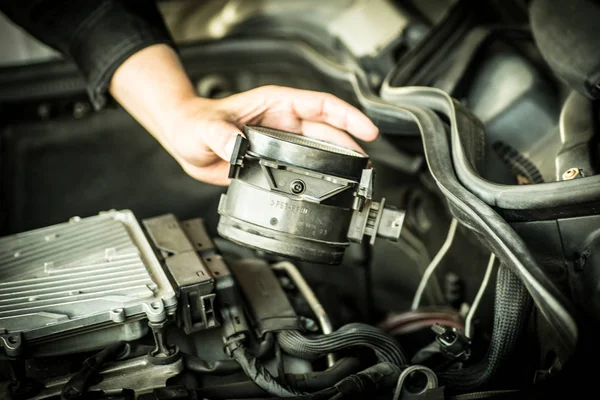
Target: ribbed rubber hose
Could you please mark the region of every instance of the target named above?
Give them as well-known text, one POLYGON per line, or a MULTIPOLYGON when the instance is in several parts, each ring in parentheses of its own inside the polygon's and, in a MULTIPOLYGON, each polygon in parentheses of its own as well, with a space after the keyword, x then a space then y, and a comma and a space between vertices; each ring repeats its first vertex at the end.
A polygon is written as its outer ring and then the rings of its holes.
POLYGON ((323 335, 305 336, 298 331, 289 330, 280 332, 277 336, 278 343, 285 352, 291 355, 306 359, 315 359, 324 356, 329 353, 352 347, 367 347, 375 351, 377 357, 380 362, 388 362, 397 366, 402 367, 408 364, 407 359, 398 343, 390 336, 375 327, 360 323, 350 323, 329 334, 323 335))
POLYGON ((240 365, 249 378, 259 387, 277 398, 293 398, 299 400, 322 400, 329 399, 338 394, 342 397, 358 394, 369 393, 374 393, 379 387, 392 385, 398 377, 401 369, 396 365, 386 362, 376 364, 358 373, 346 377, 332 386, 314 393, 304 393, 288 385, 280 384, 243 344, 238 344, 238 346, 232 350, 231 355, 240 365))
POLYGON ((502 364, 513 351, 524 328, 529 314, 531 303, 531 298, 525 287, 517 275, 508 268, 501 266, 498 270, 495 296, 493 333, 487 355, 480 363, 467 368, 437 373, 439 378, 449 389, 460 391, 472 391, 480 388, 488 382, 498 371, 502 364))
MULTIPOLYGON (((532 255, 524 241, 504 219, 487 204, 479 196, 470 186, 468 191, 459 180, 458 167, 453 165, 454 158, 461 162, 462 172, 474 172, 469 159, 465 155, 466 150, 456 137, 462 132, 468 133, 470 129, 479 129, 473 124, 465 124, 465 130, 459 130, 456 123, 451 124, 451 138, 457 141, 456 146, 449 147, 448 137, 442 133, 447 130, 434 110, 442 113, 454 121, 458 119, 457 109, 463 108, 446 94, 434 88, 384 88, 380 92, 386 100, 394 102, 398 106, 386 108, 382 103, 366 98, 361 102, 365 108, 374 107, 379 108, 378 112, 405 117, 412 117, 422 133, 423 143, 429 168, 441 191, 446 197, 454 215, 462 224, 479 233, 499 260, 519 275, 543 316, 556 333, 561 342, 559 351, 562 359, 566 360, 575 350, 578 338, 578 327, 573 315, 573 307, 567 298, 550 279, 532 255)), ((541 187, 550 188, 552 183, 540 185, 529 185, 533 190, 521 193, 516 197, 532 199, 541 198, 551 200, 534 188, 541 187)), ((500 189, 505 195, 509 192, 515 195, 519 185, 504 186, 500 189)), ((473 116, 466 111, 460 114, 462 122, 469 121, 473 116)), ((489 185, 494 185, 486 181, 486 194, 491 194, 489 185)), ((555 188, 551 197, 564 190, 555 188)), ((531 203, 526 208, 541 208, 541 203, 534 207, 531 203)), ((497 200, 494 206, 503 207, 497 200)), ((474 146, 469 146, 472 152, 476 153, 474 146)), ((579 189, 572 189, 580 195, 579 189)))

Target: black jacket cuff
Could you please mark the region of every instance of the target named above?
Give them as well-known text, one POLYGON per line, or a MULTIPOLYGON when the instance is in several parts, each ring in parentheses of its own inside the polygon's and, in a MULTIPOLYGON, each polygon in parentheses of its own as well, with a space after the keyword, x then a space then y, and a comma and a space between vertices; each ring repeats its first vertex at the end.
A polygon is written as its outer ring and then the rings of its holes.
POLYGON ((98 110, 107 103, 109 85, 115 70, 130 56, 146 47, 156 44, 162 43, 174 46, 155 1, 144 0, 0 0, 0 8, 10 18, 40 40, 71 58, 78 66, 85 79, 93 106, 98 110))
POLYGON ((93 106, 98 110, 107 104, 109 84, 115 71, 124 61, 137 52, 149 46, 156 44, 173 44, 158 12, 155 8, 149 13, 141 13, 133 12, 120 2, 106 1, 99 7, 80 25, 69 46, 68 52, 70 57, 75 61, 87 82, 88 90, 93 106))

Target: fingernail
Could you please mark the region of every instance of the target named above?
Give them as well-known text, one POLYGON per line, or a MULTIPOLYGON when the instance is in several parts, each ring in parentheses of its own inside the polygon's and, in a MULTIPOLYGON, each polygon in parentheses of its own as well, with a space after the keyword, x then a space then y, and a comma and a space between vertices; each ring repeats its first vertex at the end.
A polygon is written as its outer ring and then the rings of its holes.
POLYGON ((226 157, 229 159, 227 160, 231 160, 236 142, 237 138, 238 137, 234 136, 227 142, 224 149, 226 157))

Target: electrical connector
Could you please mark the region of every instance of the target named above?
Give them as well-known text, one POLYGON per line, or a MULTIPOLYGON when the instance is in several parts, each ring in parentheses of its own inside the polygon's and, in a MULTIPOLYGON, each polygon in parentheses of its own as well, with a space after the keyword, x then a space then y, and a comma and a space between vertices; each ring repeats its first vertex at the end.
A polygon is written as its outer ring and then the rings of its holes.
POLYGON ((449 358, 462 361, 467 360, 471 354, 471 340, 460 331, 454 327, 448 328, 439 324, 434 324, 431 329, 437 335, 436 340, 440 345, 440 349, 442 354, 449 358))

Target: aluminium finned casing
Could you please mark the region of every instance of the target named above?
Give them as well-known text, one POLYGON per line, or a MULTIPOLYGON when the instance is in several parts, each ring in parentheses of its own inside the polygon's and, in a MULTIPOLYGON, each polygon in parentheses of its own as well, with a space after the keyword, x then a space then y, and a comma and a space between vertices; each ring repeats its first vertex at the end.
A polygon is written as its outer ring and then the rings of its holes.
POLYGON ((147 332, 146 319, 156 322, 161 321, 174 312, 177 305, 176 295, 151 247, 133 213, 128 210, 119 211, 111 210, 89 218, 74 217, 68 222, 48 227, 0 238, 0 343, 7 353, 17 356, 23 349, 38 354, 57 354, 75 352, 99 347, 116 340, 131 340, 139 338, 147 332))

